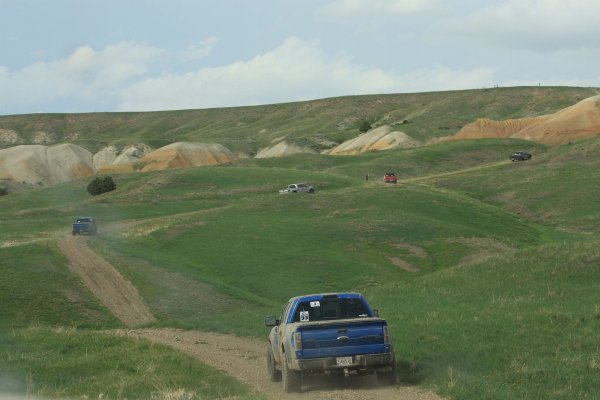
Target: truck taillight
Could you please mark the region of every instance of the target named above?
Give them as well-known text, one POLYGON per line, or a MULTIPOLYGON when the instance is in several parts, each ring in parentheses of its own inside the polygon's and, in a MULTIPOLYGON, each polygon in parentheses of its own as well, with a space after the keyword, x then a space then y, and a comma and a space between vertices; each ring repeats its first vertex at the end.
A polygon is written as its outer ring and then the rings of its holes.
POLYGON ((390 344, 390 339, 389 330, 387 325, 384 325, 383 328, 384 345, 385 344, 390 344))
POLYGON ((303 350, 302 349, 302 337, 300 332, 296 332, 294 333, 295 347, 297 351, 303 350))

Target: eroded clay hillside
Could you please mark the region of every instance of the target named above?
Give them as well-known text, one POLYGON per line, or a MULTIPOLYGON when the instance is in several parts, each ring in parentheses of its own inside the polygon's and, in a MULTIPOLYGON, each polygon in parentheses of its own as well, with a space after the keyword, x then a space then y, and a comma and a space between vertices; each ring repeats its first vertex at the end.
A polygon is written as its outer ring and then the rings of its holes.
POLYGON ((528 118, 514 119, 499 121, 483 118, 466 125, 452 139, 504 138, 518 138, 550 145, 557 145, 579 140, 588 139, 600 135, 600 95, 588 98, 568 107, 551 114, 528 118))
POLYGON ((22 145, 0 150, 0 179, 33 184, 53 184, 66 182, 98 173, 127 172, 139 171, 143 172, 166 169, 205 166, 229 162, 237 158, 227 147, 217 144, 177 142, 152 151, 148 146, 142 145, 131 146, 121 150, 113 146, 105 148, 93 155, 90 151, 73 144, 64 144, 52 146, 36 145, 22 145))
POLYGON ((517 138, 552 145, 590 138, 600 134, 600 89, 586 88, 509 88, 486 90, 376 96, 361 96, 276 105, 212 110, 196 110, 144 113, 117 113, 70 115, 43 114, 0 117, 0 181, 35 184, 55 184, 93 175, 97 173, 139 172, 229 163, 239 158, 252 157, 260 158, 281 157, 301 153, 319 153, 342 156, 407 147, 421 146, 441 140, 493 138, 517 138), (497 116, 520 114, 519 118, 492 119, 497 116), (362 134, 359 127, 367 123, 372 128, 362 134), (472 114, 480 117, 473 122, 472 114))

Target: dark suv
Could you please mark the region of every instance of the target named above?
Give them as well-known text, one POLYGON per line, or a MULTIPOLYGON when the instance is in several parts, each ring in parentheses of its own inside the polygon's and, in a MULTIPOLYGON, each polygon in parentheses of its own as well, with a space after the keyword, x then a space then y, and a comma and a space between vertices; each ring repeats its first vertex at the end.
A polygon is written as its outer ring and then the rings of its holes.
POLYGON ((532 155, 530 153, 523 151, 517 151, 510 156, 511 161, 523 161, 531 159, 532 155))

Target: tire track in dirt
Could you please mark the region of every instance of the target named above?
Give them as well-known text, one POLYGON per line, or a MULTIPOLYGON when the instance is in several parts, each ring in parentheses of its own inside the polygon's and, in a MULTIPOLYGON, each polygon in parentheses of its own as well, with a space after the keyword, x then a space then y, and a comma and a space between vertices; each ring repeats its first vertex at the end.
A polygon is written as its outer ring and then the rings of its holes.
POLYGON ((505 161, 501 161, 485 164, 479 165, 458 170, 450 171, 449 172, 435 173, 430 175, 420 176, 398 180, 398 184, 407 183, 412 183, 425 181, 432 180, 449 176, 462 174, 500 166, 507 165, 512 163, 509 159, 508 161, 504 160, 505 161))
POLYGON ((413 400, 443 400, 434 393, 411 386, 396 385, 392 386, 381 386, 374 375, 342 377, 320 376, 305 378, 302 393, 285 393, 280 382, 270 382, 266 372, 266 341, 229 335, 205 332, 170 329, 138 329, 117 331, 121 335, 147 340, 169 346, 224 372, 252 388, 271 400, 293 400, 297 399, 310 400, 390 400, 394 399, 413 400))
POLYGON ((110 311, 127 326, 134 326, 154 322, 154 317, 134 286, 128 281, 110 264, 90 249, 87 243, 87 238, 80 236, 66 236, 58 241, 58 246, 62 253, 68 258, 70 270, 80 277, 86 286, 100 301, 110 311))

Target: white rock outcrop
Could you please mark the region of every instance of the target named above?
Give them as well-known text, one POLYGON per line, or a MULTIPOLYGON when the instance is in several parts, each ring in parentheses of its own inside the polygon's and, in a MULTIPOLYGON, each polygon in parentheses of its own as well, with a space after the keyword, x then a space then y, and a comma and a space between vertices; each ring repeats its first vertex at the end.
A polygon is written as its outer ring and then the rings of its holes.
POLYGON ((415 140, 405 133, 399 131, 395 131, 389 126, 385 125, 371 130, 353 139, 347 141, 326 152, 327 154, 336 155, 353 155, 375 150, 386 150, 399 147, 413 147, 419 145, 419 142, 415 140))
POLYGON ((181 168, 197 166, 205 166, 230 162, 237 158, 231 151, 221 144, 209 143, 176 142, 153 151, 143 157, 140 162, 144 164, 142 171, 148 171, 161 170, 173 168, 181 168))
POLYGON ((295 144, 290 144, 285 141, 281 141, 273 146, 261 149, 256 155, 255 158, 266 158, 281 157, 289 155, 303 153, 316 154, 317 152, 307 147, 299 146, 295 144))
POLYGON ((93 164, 97 170, 108 166, 112 165, 116 158, 118 154, 118 149, 114 146, 107 146, 99 151, 93 155, 93 164))
POLYGON ((34 145, 22 145, 0 150, 0 179, 6 179, 35 184, 53 184, 66 182, 83 177, 94 175, 96 170, 94 166, 92 153, 82 147, 72 144, 63 144, 54 146, 34 145))
POLYGON ((204 166, 230 162, 238 158, 230 150, 220 144, 204 143, 177 142, 153 151, 146 145, 134 145, 126 148, 121 152, 114 146, 107 146, 94 155, 82 147, 72 144, 64 144, 52 146, 36 145, 20 145, 0 150, 0 180, 38 184, 53 184, 65 182, 100 173, 119 173, 139 171, 150 171, 177 168, 204 166))

